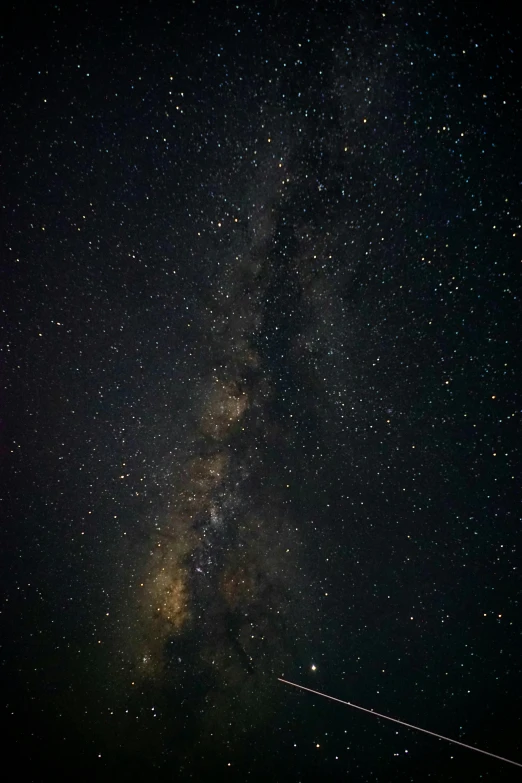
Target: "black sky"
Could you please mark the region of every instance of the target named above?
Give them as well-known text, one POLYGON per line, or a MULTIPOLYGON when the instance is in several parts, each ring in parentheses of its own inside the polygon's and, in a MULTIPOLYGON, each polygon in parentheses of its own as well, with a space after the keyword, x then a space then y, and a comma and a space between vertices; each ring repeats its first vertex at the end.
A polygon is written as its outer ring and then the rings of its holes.
POLYGON ((517 769, 281 685, 280 676, 522 763, 520 595, 519 304, 516 266, 520 250, 520 91, 516 59, 521 31, 503 4, 468 11, 446 2, 191 3, 15 5, 2 36, 2 103, 1 422, 3 622, 1 657, 8 756, 26 778, 167 779, 415 781, 516 780, 517 769))

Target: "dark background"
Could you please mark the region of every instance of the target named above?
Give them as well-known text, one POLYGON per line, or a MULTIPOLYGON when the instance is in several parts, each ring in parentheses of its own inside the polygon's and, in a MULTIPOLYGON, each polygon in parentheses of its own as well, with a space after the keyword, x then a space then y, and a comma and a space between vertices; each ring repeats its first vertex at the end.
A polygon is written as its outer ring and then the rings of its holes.
MULTIPOLYGON (((146 690, 129 702, 109 684, 112 614, 168 493, 168 469, 195 429, 192 400, 213 363, 206 303, 223 282, 237 252, 249 253, 253 211, 271 203, 272 219, 259 287, 261 326, 253 339, 274 393, 265 414, 277 437, 265 454, 267 495, 274 475, 290 482, 284 505, 299 527, 307 564, 291 607, 292 667, 278 675, 522 763, 519 522, 519 309, 515 263, 520 240, 520 94, 516 56, 521 36, 513 15, 500 4, 466 11, 448 3, 225 3, 49 4, 12 6, 2 37, 2 271, 1 420, 3 625, 1 661, 7 762, 32 781, 66 777, 273 780, 516 780, 517 768, 281 685, 266 722, 233 747, 210 750, 193 714, 185 721, 165 689, 155 706, 146 690), (284 189, 274 179, 272 163, 277 154, 283 162, 284 189), (313 616, 313 632, 303 627, 305 613, 313 616)), ((185 694, 189 702, 200 686, 197 666, 185 694)))

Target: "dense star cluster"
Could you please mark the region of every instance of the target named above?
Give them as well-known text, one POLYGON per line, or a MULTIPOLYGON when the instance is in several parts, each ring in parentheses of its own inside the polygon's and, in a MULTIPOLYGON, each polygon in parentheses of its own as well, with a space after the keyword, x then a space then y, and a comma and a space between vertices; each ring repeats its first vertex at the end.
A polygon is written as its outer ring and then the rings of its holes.
POLYGON ((306 687, 522 762, 517 697, 522 681, 519 611, 518 505, 517 258, 522 220, 519 199, 520 90, 514 56, 521 39, 511 11, 456 8, 446 1, 202 2, 96 7, 41 4, 31 17, 14 5, 1 46, 4 169, 0 447, 3 508, 4 723, 30 780, 76 776, 79 768, 94 779, 239 780, 509 780, 516 769, 318 698, 306 687))

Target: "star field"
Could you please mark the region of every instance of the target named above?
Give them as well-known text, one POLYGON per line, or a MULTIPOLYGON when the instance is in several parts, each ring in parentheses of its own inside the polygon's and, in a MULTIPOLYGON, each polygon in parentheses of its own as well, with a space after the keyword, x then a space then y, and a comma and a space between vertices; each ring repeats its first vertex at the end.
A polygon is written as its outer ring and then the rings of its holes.
POLYGON ((4 515, 2 668, 7 735, 29 780, 51 775, 197 780, 515 780, 513 767, 282 685, 280 678, 521 762, 520 730, 519 395, 519 301, 517 271, 521 224, 519 189, 520 95, 515 58, 521 35, 512 11, 498 7, 467 10, 445 2, 332 2, 312 4, 200 2, 68 7, 43 3, 33 14, 11 7, 3 53, 4 161, 0 450, 4 515))

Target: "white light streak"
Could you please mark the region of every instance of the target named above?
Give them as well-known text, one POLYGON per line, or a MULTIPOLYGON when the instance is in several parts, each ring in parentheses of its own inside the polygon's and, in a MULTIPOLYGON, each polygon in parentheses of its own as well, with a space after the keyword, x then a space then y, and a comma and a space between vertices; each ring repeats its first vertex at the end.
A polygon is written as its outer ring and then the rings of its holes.
POLYGON ((309 688, 289 681, 282 678, 276 678, 281 682, 322 697, 365 712, 377 717, 393 722, 424 733, 474 751, 513 765, 522 768, 522 764, 506 758, 478 748, 419 727, 391 717, 378 713, 374 711, 309 688))

